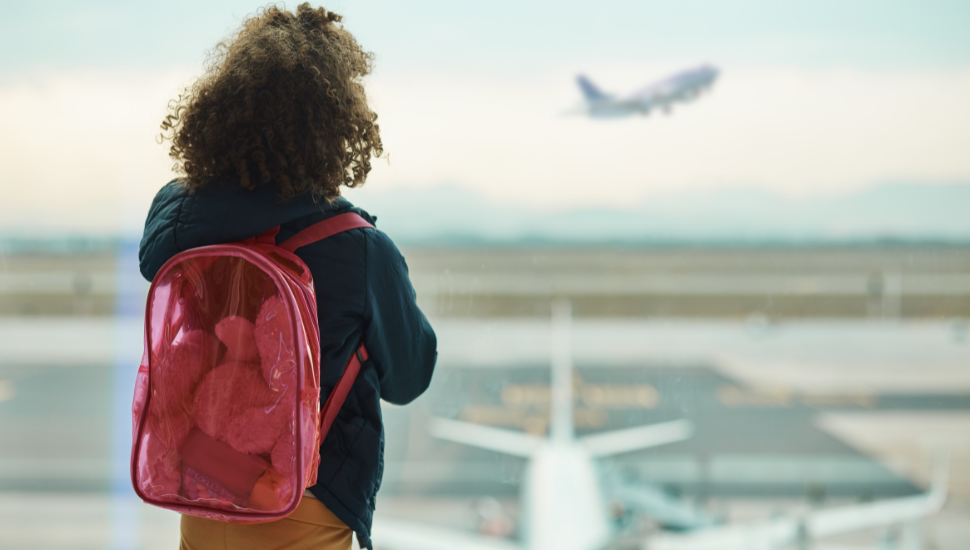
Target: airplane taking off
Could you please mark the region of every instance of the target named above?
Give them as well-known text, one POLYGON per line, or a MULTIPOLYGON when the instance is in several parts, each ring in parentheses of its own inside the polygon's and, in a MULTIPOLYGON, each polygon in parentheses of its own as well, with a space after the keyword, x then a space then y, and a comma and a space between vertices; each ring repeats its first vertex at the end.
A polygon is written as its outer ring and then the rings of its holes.
POLYGON ((703 65, 676 74, 640 90, 628 96, 623 97, 603 92, 584 75, 578 75, 577 81, 586 101, 582 110, 592 118, 616 118, 639 114, 645 116, 656 107, 668 113, 674 103, 692 100, 711 87, 719 76, 719 69, 709 65, 703 65))

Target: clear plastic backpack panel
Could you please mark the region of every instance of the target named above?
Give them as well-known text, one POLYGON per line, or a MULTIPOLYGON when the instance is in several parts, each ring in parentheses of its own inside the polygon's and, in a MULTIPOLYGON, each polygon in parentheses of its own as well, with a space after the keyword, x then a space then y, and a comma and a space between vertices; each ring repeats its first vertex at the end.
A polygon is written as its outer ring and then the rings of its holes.
POLYGON ((258 266, 239 256, 189 257, 161 274, 149 303, 150 362, 148 371, 150 394, 136 462, 136 480, 144 495, 154 500, 228 510, 272 512, 286 509, 300 488, 294 486, 298 439, 297 408, 301 405, 292 318, 273 279, 258 266))

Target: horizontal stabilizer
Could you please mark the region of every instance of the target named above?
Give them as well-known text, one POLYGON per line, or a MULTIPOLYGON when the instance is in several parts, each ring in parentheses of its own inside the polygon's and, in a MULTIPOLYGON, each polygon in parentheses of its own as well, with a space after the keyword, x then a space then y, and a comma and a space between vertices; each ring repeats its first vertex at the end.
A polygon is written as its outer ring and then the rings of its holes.
POLYGON ((446 440, 516 456, 529 458, 539 446, 542 440, 536 437, 523 433, 465 422, 439 418, 433 418, 429 424, 429 432, 435 437, 446 440))
POLYGON ((385 550, 524 550, 518 544, 504 539, 489 538, 456 530, 379 517, 374 522, 372 537, 376 547, 385 550))
POLYGON ((694 432, 693 423, 685 419, 626 429, 612 431, 586 436, 580 439, 594 456, 602 457, 654 447, 684 440, 690 438, 694 432))

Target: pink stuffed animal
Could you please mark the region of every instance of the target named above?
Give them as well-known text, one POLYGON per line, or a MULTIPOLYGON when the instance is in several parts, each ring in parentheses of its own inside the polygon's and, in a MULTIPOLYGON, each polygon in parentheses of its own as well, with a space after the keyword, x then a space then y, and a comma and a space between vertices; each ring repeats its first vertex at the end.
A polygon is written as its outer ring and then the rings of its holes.
POLYGON ((222 319, 215 327, 216 338, 201 330, 189 331, 179 336, 162 357, 157 358, 153 372, 152 403, 148 420, 150 424, 146 441, 148 456, 161 457, 149 465, 152 494, 175 497, 180 494, 184 465, 179 450, 194 425, 215 441, 220 441, 240 453, 263 458, 272 464, 253 489, 253 505, 269 509, 290 497, 293 489, 287 479, 291 472, 296 445, 293 420, 287 416, 293 411, 292 400, 300 397, 288 394, 287 374, 296 366, 294 353, 282 338, 290 319, 282 301, 275 296, 264 302, 254 323, 246 318, 234 315, 222 319))
POLYGON ((153 370, 154 379, 152 384, 153 392, 151 409, 167 415, 180 411, 188 417, 194 416, 191 409, 192 397, 200 380, 217 361, 221 350, 220 342, 211 335, 201 330, 193 330, 185 333, 175 340, 161 357, 157 359, 156 366, 153 370))
POLYGON ((144 479, 150 479, 150 489, 152 493, 161 496, 177 497, 181 482, 181 459, 178 450, 182 442, 193 426, 192 420, 182 414, 176 414, 160 416, 153 413, 148 419, 151 424, 146 443, 146 456, 160 457, 153 463, 148 464, 150 475, 144 479))
POLYGON ((224 442, 239 452, 268 458, 277 474, 287 475, 292 467, 295 444, 292 419, 288 418, 292 410, 285 400, 287 388, 280 376, 287 364, 294 365, 292 351, 285 348, 281 340, 280 323, 289 322, 280 300, 274 297, 264 302, 255 324, 241 317, 230 316, 216 324, 215 333, 227 348, 223 362, 206 374, 196 390, 194 398, 195 421, 200 429, 215 440, 224 442))
POLYGON ((148 456, 161 457, 149 465, 152 493, 159 495, 179 496, 185 465, 179 450, 195 425, 213 440, 223 443, 240 453, 264 460, 271 465, 253 489, 253 505, 269 509, 290 497, 293 489, 287 480, 293 466, 296 447, 291 402, 287 393, 286 373, 295 367, 294 352, 285 345, 282 337, 289 319, 281 299, 274 297, 264 301, 255 323, 238 315, 223 318, 214 328, 215 336, 200 330, 190 331, 179 337, 157 361, 154 376, 149 435, 146 441, 148 456))
POLYGON ((262 375, 271 388, 279 391, 282 375, 296 366, 294 351, 286 343, 283 336, 286 332, 286 326, 290 320, 285 310, 285 306, 279 298, 274 296, 264 302, 256 321, 254 334, 255 342, 262 364, 262 375))
POLYGON ((254 324, 246 318, 235 316, 230 316, 221 320, 215 327, 215 332, 220 341, 228 348, 224 360, 228 361, 251 362, 259 362, 259 357, 254 336, 254 324))
POLYGON ((162 457, 150 465, 152 492, 161 495, 178 495, 181 477, 180 460, 177 449, 194 424, 194 416, 192 397, 201 379, 215 362, 221 350, 221 345, 213 336, 201 330, 192 330, 182 335, 169 346, 163 356, 157 359, 157 364, 153 372, 155 378, 152 388, 153 393, 148 420, 147 456, 162 457))

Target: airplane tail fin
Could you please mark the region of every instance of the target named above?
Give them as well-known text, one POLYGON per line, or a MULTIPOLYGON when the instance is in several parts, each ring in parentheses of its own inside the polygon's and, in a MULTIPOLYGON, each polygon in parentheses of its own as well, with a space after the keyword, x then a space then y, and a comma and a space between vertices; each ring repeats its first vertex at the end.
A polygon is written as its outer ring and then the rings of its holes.
MULTIPOLYGON (((569 441, 574 438, 573 405, 573 370, 571 352, 571 305, 568 299, 558 298, 552 302, 552 363, 550 436, 554 439, 569 441)), ((429 425, 429 432, 437 438, 525 458, 531 457, 541 444, 542 439, 525 433, 442 418, 433 418, 429 425)))
POLYGON ((573 376, 571 331, 572 319, 571 302, 566 298, 557 298, 552 303, 551 390, 550 433, 552 440, 569 441, 575 437, 573 402, 573 376))
POLYGON ((609 98, 609 96, 603 92, 597 87, 584 75, 577 75, 577 82, 586 100, 590 102, 600 101, 609 98))

